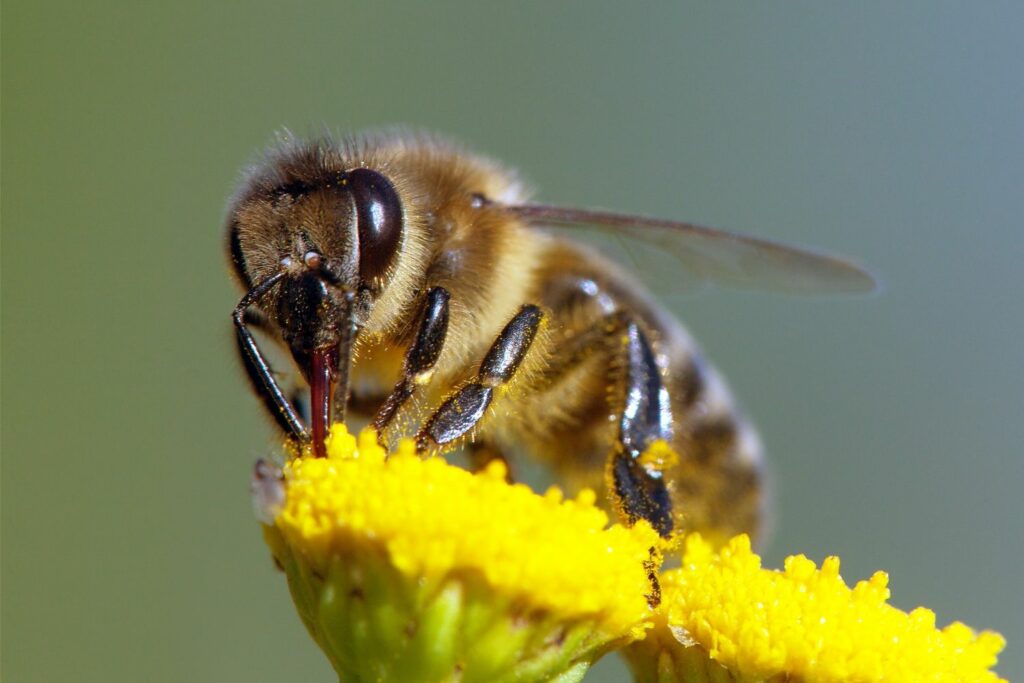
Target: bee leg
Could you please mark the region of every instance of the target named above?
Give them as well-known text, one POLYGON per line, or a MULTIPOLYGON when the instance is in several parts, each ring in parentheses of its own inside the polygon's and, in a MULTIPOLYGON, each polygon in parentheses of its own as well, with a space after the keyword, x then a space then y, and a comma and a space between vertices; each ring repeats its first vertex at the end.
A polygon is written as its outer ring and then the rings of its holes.
POLYGON ((616 443, 607 465, 608 486, 621 513, 631 525, 641 518, 648 520, 660 534, 667 537, 672 533, 673 521, 670 497, 661 472, 647 468, 640 461, 640 457, 651 442, 660 439, 671 440, 671 404, 650 344, 645 334, 626 312, 618 309, 595 320, 589 325, 556 342, 559 353, 551 358, 545 370, 545 381, 550 387, 590 357, 599 356, 611 367, 622 366, 625 375, 618 404, 613 408, 619 422, 616 443))
POLYGON ((662 537, 669 537, 673 529, 673 519, 669 492, 661 472, 644 466, 639 457, 654 440, 670 438, 672 418, 668 393, 661 379, 660 370, 648 339, 636 323, 629 323, 625 329, 624 343, 625 383, 625 400, 620 413, 618 440, 608 465, 610 487, 618 503, 620 510, 630 524, 634 524, 640 519, 646 519, 662 537))
POLYGON ((301 418, 295 408, 285 396, 276 380, 272 369, 260 350, 248 326, 259 319, 251 314, 247 318, 246 314, 250 307, 272 288, 284 275, 278 274, 257 285, 245 294, 234 309, 232 319, 236 330, 239 355, 255 390, 262 400, 267 410, 285 432, 298 442, 308 442, 310 437, 301 418))
MULTIPOLYGON (((262 313, 255 309, 250 308, 246 310, 243 316, 243 321, 248 328, 257 330, 272 336, 274 332, 267 319, 262 313)), ((303 391, 300 387, 295 387, 289 392, 288 397, 297 414, 300 416, 304 423, 310 422, 310 415, 309 406, 303 391)), ((276 407, 269 412, 276 413, 276 407)), ((272 370, 276 376, 276 371, 272 370)))
POLYGON ((528 304, 523 306, 504 328, 490 348, 480 366, 475 379, 459 389, 442 404, 425 423, 416 437, 417 450, 427 451, 432 445, 447 445, 461 437, 478 424, 485 414, 492 400, 495 389, 509 382, 517 370, 536 336, 545 315, 538 306, 528 304))
POLYGON ((397 383, 377 412, 372 424, 379 435, 389 426, 402 407, 413 395, 418 387, 429 382, 446 337, 449 318, 449 292, 441 287, 432 287, 426 295, 424 308, 415 339, 407 351, 403 367, 403 376, 397 383))

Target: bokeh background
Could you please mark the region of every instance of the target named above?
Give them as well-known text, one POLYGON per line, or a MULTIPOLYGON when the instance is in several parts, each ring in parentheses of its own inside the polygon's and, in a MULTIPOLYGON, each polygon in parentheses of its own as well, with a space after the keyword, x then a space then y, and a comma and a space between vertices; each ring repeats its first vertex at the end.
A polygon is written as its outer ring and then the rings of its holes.
MULTIPOLYGON (((770 565, 792 552, 841 555, 850 582, 887 568, 898 607, 932 606, 940 619, 999 629, 1011 641, 998 669, 1010 679, 1024 679, 1024 600, 1020 586, 1024 479, 1024 276, 1024 57, 1021 4, 918 2, 739 4, 513 3, 135 3, 5 0, 2 10, 2 627, 4 681, 331 681, 332 673, 301 627, 252 517, 246 490, 250 464, 276 441, 235 365, 228 313, 238 297, 226 275, 220 220, 239 171, 282 125, 300 132, 403 123, 442 131, 522 169, 545 200, 685 218, 849 253, 872 266, 886 285, 875 298, 811 300, 720 290, 673 303, 757 420, 770 451, 776 491, 770 565)), ((623 680, 625 669, 609 659, 588 680, 623 680)))

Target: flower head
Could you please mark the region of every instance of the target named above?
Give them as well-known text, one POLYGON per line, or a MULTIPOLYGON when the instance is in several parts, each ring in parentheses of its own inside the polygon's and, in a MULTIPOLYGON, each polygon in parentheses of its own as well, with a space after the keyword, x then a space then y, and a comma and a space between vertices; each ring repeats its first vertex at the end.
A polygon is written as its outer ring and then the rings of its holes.
MULTIPOLYGON (((827 558, 820 568, 802 555, 788 558, 782 571, 764 570, 747 537, 740 535, 718 549, 696 533, 685 536, 682 566, 657 574, 664 542, 645 521, 630 527, 611 524, 590 490, 568 500, 555 488, 540 496, 524 485, 508 484, 502 462, 472 474, 439 458, 421 459, 407 440, 389 455, 368 429, 355 438, 342 424, 333 426, 324 458, 296 452, 282 469, 259 463, 254 480, 254 502, 272 553, 285 572, 298 613, 343 680, 379 681, 577 681, 602 654, 621 647, 639 681, 1000 681, 992 669, 1005 642, 997 632, 975 632, 959 622, 937 630, 934 613, 921 607, 907 614, 888 604, 887 576, 882 571, 849 589, 839 575, 839 558, 827 558)), ((674 452, 658 444, 642 456, 649 463, 671 462, 674 452)))
POLYGON ((356 438, 337 424, 327 442, 328 458, 296 457, 283 467, 283 496, 258 495, 257 501, 271 503, 264 512, 266 540, 285 571, 302 619, 341 675, 363 680, 440 680, 458 675, 463 680, 546 680, 562 674, 577 680, 593 659, 613 647, 643 636, 653 614, 649 604, 652 553, 659 543, 658 535, 644 522, 631 528, 609 524, 606 514, 595 506, 592 491, 568 500, 555 488, 540 496, 524 485, 508 485, 500 462, 475 475, 437 458, 423 460, 406 441, 389 458, 370 430, 356 438))
POLYGON ((819 567, 802 555, 788 557, 783 571, 764 570, 747 537, 739 535, 717 552, 696 533, 686 538, 682 568, 663 573, 664 604, 654 635, 644 643, 633 646, 629 657, 641 678, 654 678, 656 670, 663 680, 795 680, 828 682, 863 681, 999 681, 997 675, 990 671, 1005 643, 1001 635, 987 630, 979 634, 959 622, 937 630, 934 613, 922 607, 907 613, 888 604, 887 574, 879 572, 849 589, 839 574, 839 558, 829 557, 819 567))

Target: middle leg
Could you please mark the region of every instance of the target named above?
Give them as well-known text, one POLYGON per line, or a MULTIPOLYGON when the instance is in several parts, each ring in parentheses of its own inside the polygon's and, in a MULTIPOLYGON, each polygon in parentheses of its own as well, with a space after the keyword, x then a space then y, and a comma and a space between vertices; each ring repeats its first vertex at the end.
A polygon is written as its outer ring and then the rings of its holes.
POLYGON ((539 307, 530 304, 524 306, 503 329, 485 356, 474 379, 460 388, 444 402, 427 420, 416 436, 417 449, 422 452, 435 447, 449 447, 477 425, 484 416, 493 399, 495 390, 511 381, 533 343, 545 316, 539 307))

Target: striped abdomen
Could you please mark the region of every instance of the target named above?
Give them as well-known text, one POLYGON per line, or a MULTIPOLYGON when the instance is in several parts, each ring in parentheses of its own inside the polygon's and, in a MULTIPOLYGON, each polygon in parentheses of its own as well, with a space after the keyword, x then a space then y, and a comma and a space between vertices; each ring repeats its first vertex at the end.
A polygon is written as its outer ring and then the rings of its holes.
POLYGON ((615 266, 588 249, 572 243, 551 240, 541 260, 533 298, 550 313, 546 369, 521 399, 522 405, 497 418, 495 427, 545 458, 574 487, 605 488, 606 461, 618 437, 618 416, 625 402, 621 350, 622 320, 635 322, 651 342, 669 402, 666 434, 681 460, 664 472, 671 492, 676 529, 695 530, 719 538, 740 532, 757 533, 762 518, 761 444, 754 428, 739 412, 721 376, 702 358, 700 351, 683 327, 615 266))

